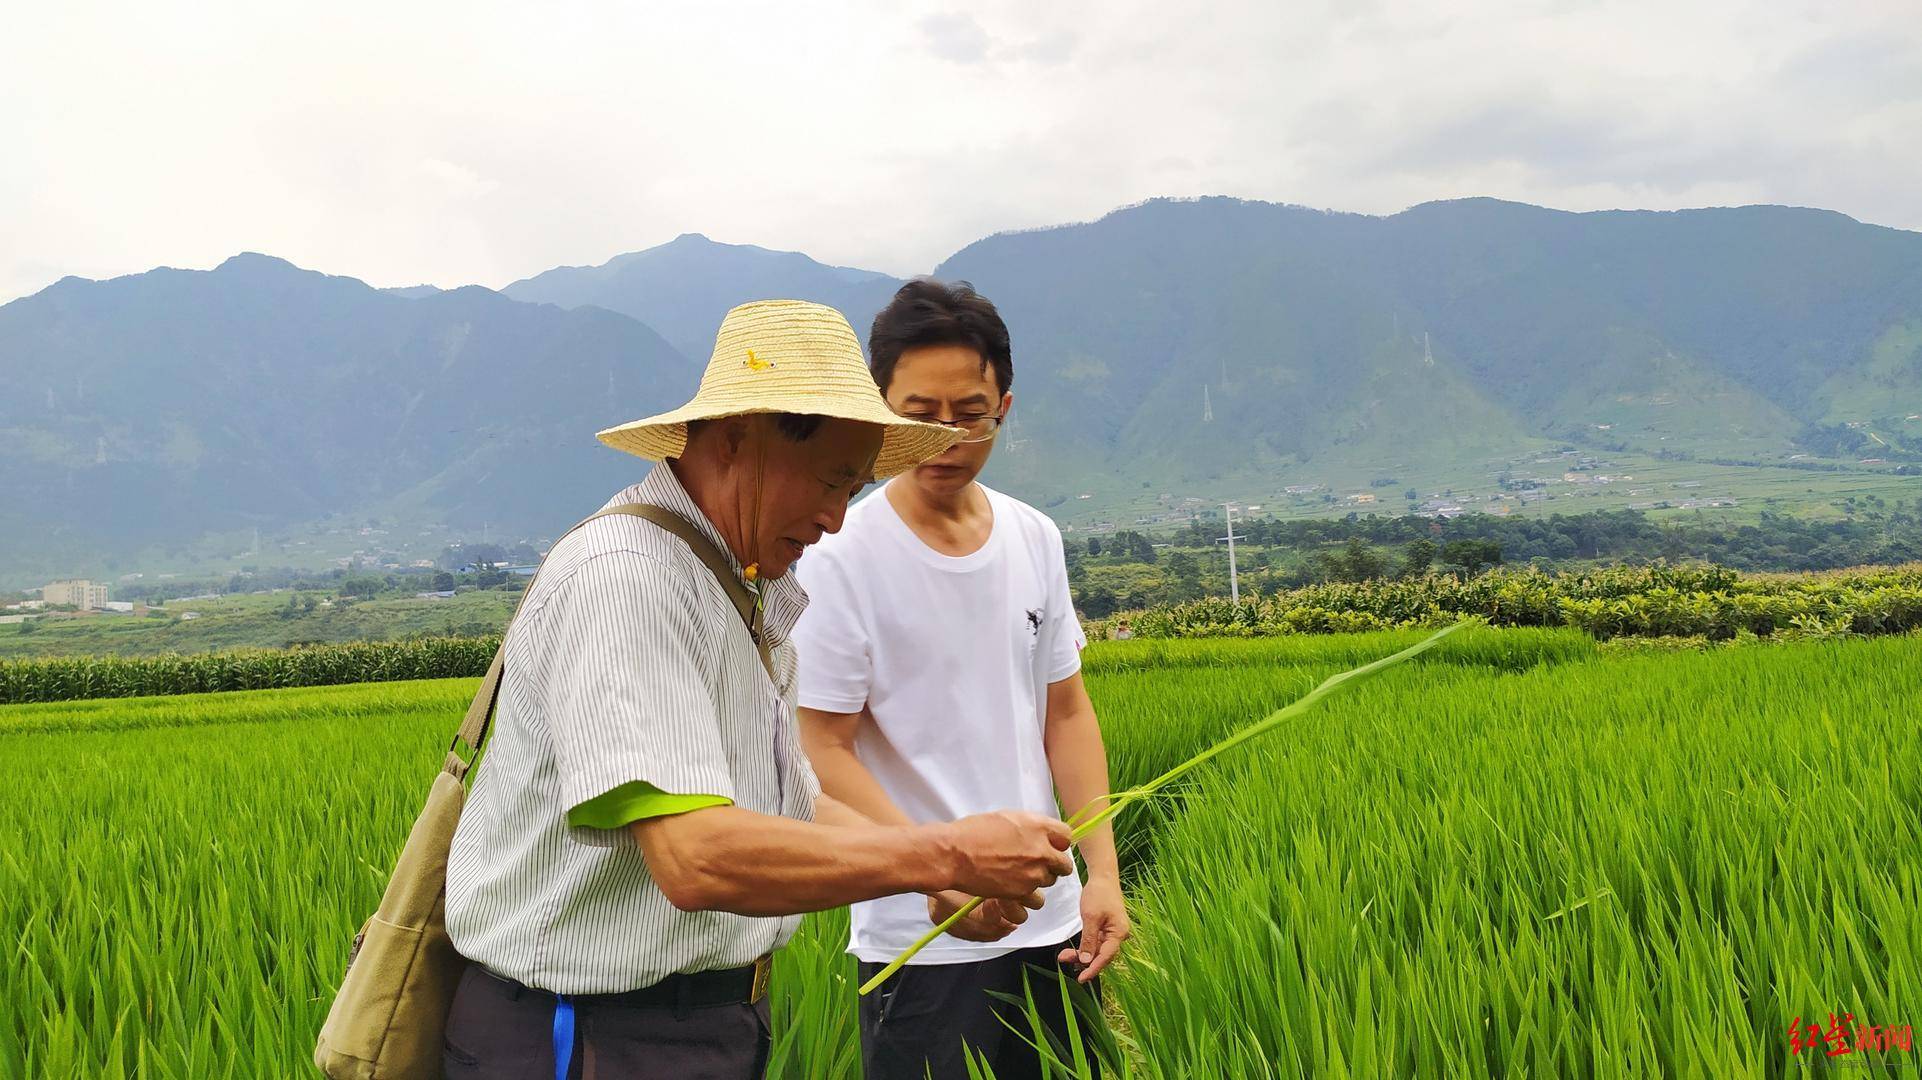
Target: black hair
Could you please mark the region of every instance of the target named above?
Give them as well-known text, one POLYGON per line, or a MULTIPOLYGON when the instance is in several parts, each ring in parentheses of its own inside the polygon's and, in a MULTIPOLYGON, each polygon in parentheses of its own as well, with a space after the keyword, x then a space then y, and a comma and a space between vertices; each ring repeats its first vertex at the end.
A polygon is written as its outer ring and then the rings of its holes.
POLYGON ((776 430, 790 442, 800 443, 811 439, 820 429, 827 418, 818 414, 773 413, 776 430))
POLYGON ((982 358, 984 370, 991 370, 1000 393, 1005 393, 1012 387, 1013 371, 1009 333, 995 306, 964 280, 948 283, 929 278, 918 278, 902 285, 888 305, 874 318, 869 335, 869 367, 877 385, 885 393, 901 355, 911 348, 941 345, 959 345, 974 349, 982 358))

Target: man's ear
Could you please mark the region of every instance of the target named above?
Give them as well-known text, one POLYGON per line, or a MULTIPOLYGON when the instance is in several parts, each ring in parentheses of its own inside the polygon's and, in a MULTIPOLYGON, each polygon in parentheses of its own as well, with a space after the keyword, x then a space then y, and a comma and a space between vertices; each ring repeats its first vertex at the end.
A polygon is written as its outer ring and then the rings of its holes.
POLYGON ((723 465, 732 465, 740 458, 743 447, 749 435, 749 416, 737 415, 722 418, 713 422, 716 426, 716 442, 723 465))
POLYGON ((1004 393, 1000 405, 1000 413, 1004 419, 1009 415, 1014 397, 1011 390, 1004 393))

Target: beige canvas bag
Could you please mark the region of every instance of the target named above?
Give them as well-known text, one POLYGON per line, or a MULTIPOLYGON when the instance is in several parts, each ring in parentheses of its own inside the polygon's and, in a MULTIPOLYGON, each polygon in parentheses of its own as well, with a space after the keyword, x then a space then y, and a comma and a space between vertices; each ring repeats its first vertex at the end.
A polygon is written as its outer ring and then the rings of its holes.
MULTIPOLYGON (((506 643, 505 634, 404 845, 379 905, 354 941, 344 978, 317 1040, 314 1062, 330 1080, 434 1080, 440 1076, 445 1021, 459 980, 468 962, 455 951, 444 924, 446 869, 451 845, 464 803, 466 781, 485 742, 499 694, 506 643)), ((579 524, 616 513, 642 517, 683 539, 714 575, 744 618, 771 678, 772 661, 761 630, 759 605, 720 551, 688 520, 660 506, 629 504, 604 509, 579 524)))

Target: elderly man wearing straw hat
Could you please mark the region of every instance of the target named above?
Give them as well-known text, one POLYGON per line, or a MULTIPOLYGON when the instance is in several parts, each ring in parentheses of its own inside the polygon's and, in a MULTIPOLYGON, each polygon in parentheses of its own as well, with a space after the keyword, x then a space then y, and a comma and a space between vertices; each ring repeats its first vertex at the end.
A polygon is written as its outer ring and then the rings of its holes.
POLYGON ((839 528, 851 496, 871 478, 892 476, 944 450, 955 438, 946 428, 899 419, 880 397, 847 321, 829 307, 767 300, 728 313, 695 399, 678 410, 599 433, 608 445, 663 464, 554 546, 510 628, 495 727, 453 844, 447 873, 446 928, 470 963, 449 1015, 443 1063, 447 1077, 758 1077, 768 1053, 768 956, 793 934, 798 914, 890 894, 956 890, 1040 905, 1040 890, 1073 871, 1065 825, 1042 815, 1006 811, 920 827, 879 826, 822 795, 793 726, 794 651, 786 639, 807 600, 787 572, 807 546, 839 528))

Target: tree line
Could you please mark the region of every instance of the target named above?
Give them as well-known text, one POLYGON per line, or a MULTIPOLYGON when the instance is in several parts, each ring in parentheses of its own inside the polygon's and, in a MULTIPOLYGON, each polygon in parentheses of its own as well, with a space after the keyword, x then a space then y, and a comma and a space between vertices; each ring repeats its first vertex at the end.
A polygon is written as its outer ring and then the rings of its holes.
MULTIPOLYGON (((1811 571, 1922 560, 1922 503, 1867 496, 1838 501, 1836 520, 1815 520, 1764 510, 1751 522, 1735 523, 1702 514, 1654 519, 1641 510, 1617 510, 1523 518, 1477 514, 1441 519, 1413 515, 1291 520, 1264 518, 1236 522, 1241 588, 1264 592, 1320 584, 1418 577, 1434 573, 1467 578, 1501 565, 1531 565, 1549 569, 1606 564, 1706 562, 1746 571, 1811 571)), ((1067 542, 1072 588, 1084 614, 1099 618, 1115 611, 1186 602, 1228 592, 1226 558, 1217 540, 1223 527, 1218 518, 1202 519, 1155 538, 1134 529, 1067 542)))

